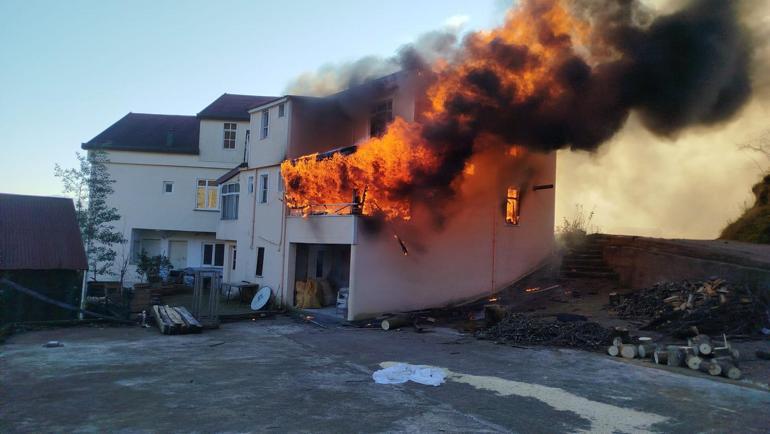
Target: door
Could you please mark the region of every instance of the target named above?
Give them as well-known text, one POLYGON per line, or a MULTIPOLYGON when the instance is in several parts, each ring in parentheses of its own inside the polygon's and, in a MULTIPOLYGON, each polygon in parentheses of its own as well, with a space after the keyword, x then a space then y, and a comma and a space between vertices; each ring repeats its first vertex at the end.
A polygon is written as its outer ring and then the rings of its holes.
POLYGON ((187 241, 171 240, 169 243, 169 259, 175 270, 179 270, 183 269, 187 267, 187 253, 188 243, 187 241))

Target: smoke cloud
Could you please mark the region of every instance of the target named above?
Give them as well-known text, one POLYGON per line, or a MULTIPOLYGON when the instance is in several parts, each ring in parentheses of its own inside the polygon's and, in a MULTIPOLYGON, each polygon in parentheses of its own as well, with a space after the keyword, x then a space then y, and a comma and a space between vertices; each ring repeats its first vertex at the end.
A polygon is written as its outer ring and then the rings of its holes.
POLYGON ((402 48, 393 59, 366 58, 337 68, 326 67, 314 75, 303 75, 289 86, 297 93, 329 93, 399 69, 418 72, 428 93, 430 112, 419 123, 419 145, 427 147, 438 163, 429 167, 417 166, 408 182, 386 193, 410 201, 433 200, 438 202, 453 197, 453 181, 460 178, 468 160, 487 146, 498 144, 523 146, 531 150, 546 152, 565 149, 595 153, 604 142, 615 141, 633 113, 633 120, 625 130, 640 133, 656 142, 675 139, 686 132, 725 124, 743 108, 752 95, 752 72, 755 49, 751 35, 753 29, 740 20, 748 7, 745 3, 726 0, 694 0, 656 9, 641 1, 580 1, 568 3, 555 0, 520 1, 503 26, 489 32, 468 34, 460 43, 452 32, 438 32, 424 36, 416 44, 402 48), (445 66, 435 67, 439 57, 445 66), (490 135, 500 140, 482 140, 490 135))

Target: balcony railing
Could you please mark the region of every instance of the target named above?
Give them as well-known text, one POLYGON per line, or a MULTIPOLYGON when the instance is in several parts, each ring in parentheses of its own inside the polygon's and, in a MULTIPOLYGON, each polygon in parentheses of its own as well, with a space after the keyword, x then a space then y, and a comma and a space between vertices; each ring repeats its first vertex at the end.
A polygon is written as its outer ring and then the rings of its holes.
POLYGON ((321 204, 315 204, 304 207, 289 207, 289 215, 303 217, 317 215, 357 215, 361 214, 361 204, 356 202, 351 203, 321 204))

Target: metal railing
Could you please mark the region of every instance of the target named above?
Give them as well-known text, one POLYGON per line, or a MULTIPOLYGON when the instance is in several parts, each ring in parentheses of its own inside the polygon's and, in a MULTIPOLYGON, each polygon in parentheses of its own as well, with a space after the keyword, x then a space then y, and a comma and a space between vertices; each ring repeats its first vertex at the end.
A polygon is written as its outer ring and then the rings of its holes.
POLYGON ((361 214, 361 203, 334 203, 332 204, 314 204, 303 207, 289 207, 289 215, 302 217, 316 215, 356 215, 361 214))

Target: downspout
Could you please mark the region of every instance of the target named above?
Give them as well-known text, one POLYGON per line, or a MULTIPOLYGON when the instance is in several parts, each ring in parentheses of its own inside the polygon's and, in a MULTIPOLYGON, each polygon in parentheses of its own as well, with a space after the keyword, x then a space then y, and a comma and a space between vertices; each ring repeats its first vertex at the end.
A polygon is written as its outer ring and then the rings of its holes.
POLYGON ((87 270, 82 270, 83 277, 82 282, 81 290, 80 311, 78 314, 78 320, 84 320, 83 312, 85 309, 86 296, 87 280, 87 270))

